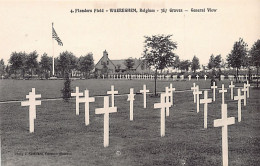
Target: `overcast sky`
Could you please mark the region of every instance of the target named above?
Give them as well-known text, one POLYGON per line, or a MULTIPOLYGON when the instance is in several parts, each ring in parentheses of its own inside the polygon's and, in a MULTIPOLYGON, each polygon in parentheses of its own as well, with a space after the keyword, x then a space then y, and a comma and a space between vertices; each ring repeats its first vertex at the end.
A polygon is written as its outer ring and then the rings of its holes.
POLYGON ((102 57, 102 53, 106 48, 110 59, 122 59, 130 57, 141 58, 143 50, 144 35, 169 34, 173 35, 172 40, 178 43, 178 47, 175 51, 180 57, 180 59, 187 59, 191 60, 194 55, 199 57, 201 64, 206 64, 211 54, 221 54, 223 59, 230 52, 235 41, 242 37, 248 44, 250 49, 255 40, 260 39, 260 1, 249 1, 195 1, 198 3, 191 3, 191 1, 151 2, 141 2, 137 1, 131 2, 124 1, 118 2, 95 2, 97 3, 75 1, 55 2, 35 2, 29 1, 19 2, 0 2, 0 18, 1 22, 0 45, 0 57, 7 61, 13 51, 21 51, 30 52, 36 50, 41 56, 45 51, 49 56, 53 56, 52 28, 51 25, 54 21, 54 27, 57 33, 64 45, 60 47, 55 40, 54 47, 54 56, 57 57, 60 52, 67 50, 72 52, 78 57, 92 51, 94 57, 95 63, 102 57), (108 13, 70 13, 70 9, 87 9, 102 8, 107 9, 120 7, 131 8, 148 8, 159 9, 164 8, 168 9, 173 8, 188 10, 188 12, 176 13, 159 13, 108 13), (214 13, 205 12, 195 13, 191 12, 191 8, 214 8, 218 11, 214 13))

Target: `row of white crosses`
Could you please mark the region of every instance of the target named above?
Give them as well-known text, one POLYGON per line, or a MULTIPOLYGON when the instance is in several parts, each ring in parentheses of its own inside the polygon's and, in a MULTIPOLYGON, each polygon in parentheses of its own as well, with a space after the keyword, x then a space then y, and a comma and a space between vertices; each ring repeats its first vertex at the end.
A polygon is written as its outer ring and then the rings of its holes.
MULTIPOLYGON (((222 127, 222 150, 223 166, 229 165, 228 164, 228 137, 227 126, 233 124, 235 124, 235 118, 233 117, 228 118, 227 115, 227 104, 225 104, 224 99, 224 93, 228 91, 224 88, 224 84, 222 84, 222 89, 218 91, 223 94, 222 95, 222 102, 221 107, 222 115, 222 119, 220 119, 214 120, 214 127, 222 127)), ((234 100, 238 100, 238 122, 241 122, 241 100, 244 99, 244 105, 246 105, 245 101, 248 96, 249 98, 249 89, 250 85, 247 81, 247 84, 244 84, 242 91, 244 91, 244 95, 242 97, 240 89, 238 89, 238 95, 234 97, 234 100)), ((207 109, 208 103, 212 103, 212 99, 208 97, 208 91, 204 91, 204 99, 201 99, 199 103, 204 104, 204 128, 207 128, 207 109)), ((198 97, 201 91, 199 91, 198 85, 196 86, 194 82, 193 87, 191 87, 191 90, 193 90, 194 98, 194 102, 196 102, 195 94, 196 96, 197 94, 197 103, 198 103, 198 97)), ((229 86, 231 90, 231 99, 233 99, 233 88, 235 87, 232 81, 230 86, 229 84, 229 86)), ((215 86, 215 82, 214 82, 212 87, 214 100, 215 100, 215 90, 217 87, 215 86)), ((197 113, 198 111, 198 105, 197 106, 197 113)))
MULTIPOLYGON (((109 96, 105 96, 104 99, 104 107, 95 109, 95 114, 104 114, 104 147, 107 147, 109 144, 109 113, 112 113, 117 112, 117 107, 114 106, 114 95, 119 93, 118 92, 114 90, 114 86, 112 84, 111 88, 111 91, 108 91, 107 94, 111 95, 111 107, 109 107, 109 96)), ((79 103, 85 103, 85 124, 86 126, 89 125, 89 103, 95 101, 95 98, 93 97, 89 97, 89 92, 87 89, 84 91, 85 97, 81 98, 79 97, 84 95, 83 94, 79 92, 79 87, 76 87, 76 92, 71 94, 71 95, 76 97, 76 115, 79 115, 79 103)))

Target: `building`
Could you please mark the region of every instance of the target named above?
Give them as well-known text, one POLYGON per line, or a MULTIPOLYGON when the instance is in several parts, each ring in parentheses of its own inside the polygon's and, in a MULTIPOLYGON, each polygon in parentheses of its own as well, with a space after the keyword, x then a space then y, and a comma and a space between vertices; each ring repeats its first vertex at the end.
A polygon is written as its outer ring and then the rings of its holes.
POLYGON ((95 72, 96 70, 97 74, 108 73, 108 74, 119 73, 130 72, 138 74, 146 73, 150 73, 151 71, 150 67, 147 66, 145 62, 145 60, 137 59, 132 59, 134 60, 134 64, 133 68, 129 71, 124 63, 126 59, 118 60, 111 60, 109 59, 107 51, 105 50, 102 57, 95 66, 95 72))

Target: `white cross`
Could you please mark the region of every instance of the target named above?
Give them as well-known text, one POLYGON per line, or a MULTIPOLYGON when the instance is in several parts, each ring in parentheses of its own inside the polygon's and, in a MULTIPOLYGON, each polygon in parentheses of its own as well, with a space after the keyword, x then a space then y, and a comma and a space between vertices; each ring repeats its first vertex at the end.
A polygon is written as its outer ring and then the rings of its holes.
POLYGON ((196 87, 197 88, 195 83, 193 83, 193 87, 191 87, 191 90, 193 90, 194 102, 195 104, 196 102, 196 96, 194 92, 196 91, 196 87))
POLYGON ((102 76, 104 80, 104 75, 102 75, 102 76))
POLYGON ((171 95, 170 98, 171 96, 170 102, 171 100, 171 105, 173 105, 173 91, 175 91, 175 87, 174 89, 171 82, 170 85, 169 91, 171 91, 171 95))
POLYGON ((242 121, 241 120, 241 100, 244 100, 245 96, 243 96, 245 95, 241 96, 241 91, 242 90, 238 89, 238 95, 234 97, 234 100, 238 100, 238 122, 242 121))
POLYGON ((76 92, 75 93, 71 93, 71 96, 76 96, 76 115, 79 115, 79 97, 84 95, 82 94, 84 93, 80 93, 79 91, 79 87, 76 87, 76 92))
POLYGON ((143 93, 143 96, 144 108, 146 108, 146 93, 150 91, 148 90, 146 90, 146 86, 144 83, 143 88, 143 90, 140 90, 140 93, 143 93))
POLYGON ((208 75, 204 75, 204 78, 206 82, 207 76, 208 75))
POLYGON ((231 90, 231 99, 233 99, 233 89, 235 86, 234 84, 233 86, 233 81, 231 81, 231 85, 229 85, 229 87, 231 90))
POLYGON ((34 119, 36 119, 36 107, 37 105, 41 105, 41 101, 37 101, 36 98, 41 98, 41 94, 35 94, 35 88, 32 88, 32 92, 29 92, 29 95, 26 95, 26 98, 30 100, 26 101, 22 101, 21 103, 21 106, 29 106, 29 129, 30 133, 33 133, 34 131, 34 119))
POLYGON ((218 93, 222 93, 222 104, 224 104, 225 103, 224 98, 224 93, 228 91, 225 89, 224 88, 224 84, 222 84, 222 89, 218 91, 220 92, 218 93))
POLYGON ((199 104, 200 98, 199 100, 199 95, 202 94, 202 91, 199 91, 199 86, 197 85, 195 90, 196 91, 192 93, 195 94, 197 97, 197 114, 199 111, 199 106, 200 102, 199 104))
POLYGON ((215 82, 213 82, 213 86, 211 86, 211 89, 213 89, 213 101, 215 101, 215 89, 217 89, 217 86, 215 86, 215 82))
POLYGON ((169 109, 171 105, 170 96, 171 96, 171 92, 168 87, 165 87, 165 104, 167 105, 166 110, 166 116, 169 116, 169 109))
POLYGON ((2 75, 1 77, 3 81, 4 76, 2 75))
POLYGON ((91 102, 95 102, 95 98, 93 97, 89 97, 89 91, 86 89, 84 92, 84 94, 85 96, 81 98, 79 98, 79 103, 85 103, 85 124, 86 126, 89 125, 89 103, 91 102))
POLYGON ((233 117, 227 117, 227 104, 223 104, 221 105, 222 115, 222 119, 218 119, 214 120, 214 127, 222 127, 222 152, 223 166, 228 166, 228 130, 227 126, 230 125, 235 124, 235 118, 233 117))
POLYGON ((118 73, 116 76, 116 79, 118 79, 118 73))
POLYGON ((246 106, 246 101, 247 95, 246 97, 247 89, 246 84, 244 84, 244 86, 242 90, 244 93, 244 106, 246 106))
POLYGON ((247 98, 249 98, 249 91, 250 85, 248 80, 246 85, 247 89, 247 98))
POLYGON ((197 82, 199 77, 198 75, 197 75, 196 74, 197 82))
POLYGON ((130 101, 130 121, 133 121, 133 102, 135 99, 134 98, 135 94, 134 93, 133 94, 134 90, 133 88, 130 88, 130 94, 128 94, 128 98, 127 101, 130 101))
POLYGON ((191 79, 191 75, 188 76, 190 82, 191 79))
POLYGON ((160 131, 161 137, 164 137, 165 135, 165 108, 169 106, 169 105, 165 103, 165 93, 161 93, 160 102, 161 103, 156 103, 154 104, 154 108, 161 108, 161 119, 160 117, 161 121, 161 125, 159 126, 161 126, 161 130, 160 131))
POLYGON ((247 80, 248 80, 248 76, 247 73, 245 77, 246 79, 247 80))
POLYGON ((109 145, 109 113, 113 113, 117 112, 117 107, 109 107, 109 98, 110 97, 106 96, 104 98, 104 108, 96 108, 95 110, 95 114, 104 114, 104 147, 108 147, 109 145))
POLYGON ((212 99, 210 98, 208 98, 208 91, 204 91, 204 99, 200 99, 200 104, 204 104, 204 128, 207 128, 207 117, 208 107, 208 103, 211 103, 212 101, 212 99))
POLYGON ((114 107, 114 95, 119 93, 117 92, 119 91, 114 91, 114 85, 111 85, 111 91, 107 91, 107 94, 110 94, 111 96, 112 107, 114 107))

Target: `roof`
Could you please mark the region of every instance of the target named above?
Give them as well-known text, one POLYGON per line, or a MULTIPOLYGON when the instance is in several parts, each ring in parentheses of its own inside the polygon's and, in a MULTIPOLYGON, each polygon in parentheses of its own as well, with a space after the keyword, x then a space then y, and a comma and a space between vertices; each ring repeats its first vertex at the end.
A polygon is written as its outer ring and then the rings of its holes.
MULTIPOLYGON (((124 69, 128 68, 126 67, 124 62, 125 62, 126 59, 121 59, 123 60, 111 60, 111 61, 117 68, 117 65, 120 65, 120 69, 124 69)), ((141 60, 139 59, 135 59, 137 58, 133 59, 135 63, 134 64, 133 69, 136 69, 139 65, 141 62, 141 60)))

